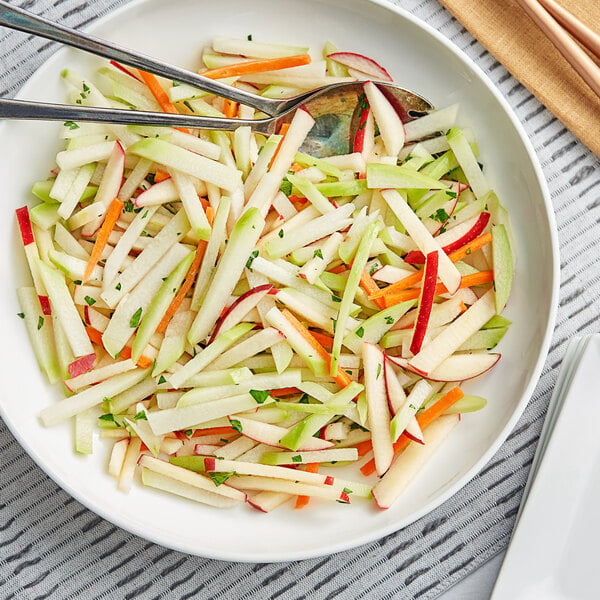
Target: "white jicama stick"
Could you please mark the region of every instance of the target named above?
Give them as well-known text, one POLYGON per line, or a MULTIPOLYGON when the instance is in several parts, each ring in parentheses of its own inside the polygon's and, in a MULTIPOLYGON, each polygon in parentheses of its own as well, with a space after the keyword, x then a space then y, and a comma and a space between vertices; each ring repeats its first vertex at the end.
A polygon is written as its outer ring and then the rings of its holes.
MULTIPOLYGON (((162 435, 174 431, 183 430, 195 425, 236 413, 242 412, 256 408, 258 404, 249 393, 243 393, 231 397, 184 407, 157 411, 151 411, 147 413, 148 421, 155 435, 162 435)), ((268 398, 263 404, 270 402, 268 398)))
POLYGON ((152 138, 159 136, 167 138, 169 142, 175 145, 206 157, 213 160, 219 160, 221 153, 221 148, 216 144, 207 140, 185 132, 172 128, 149 126, 131 126, 130 129, 135 132, 139 133, 145 137, 152 138))
POLYGON ((276 58, 299 55, 307 53, 309 49, 308 47, 297 46, 259 42, 253 40, 239 39, 223 36, 217 36, 212 39, 212 47, 214 51, 226 54, 241 55, 256 58, 276 58))
POLYGON ((347 493, 326 485, 319 486, 267 477, 249 476, 234 476, 228 479, 228 484, 232 487, 242 490, 256 490, 282 492, 290 494, 301 495, 323 498, 329 500, 337 500, 348 503, 349 498, 347 493))
POLYGON ((152 240, 150 244, 139 254, 132 264, 116 277, 109 285, 108 289, 102 293, 102 297, 109 306, 114 308, 124 296, 136 286, 148 273, 172 246, 182 239, 189 229, 189 224, 185 211, 180 210, 169 222, 152 240))
POLYGON ((279 191, 275 196, 272 203, 273 207, 280 215, 284 220, 290 219, 299 213, 298 212, 289 199, 283 192, 279 191))
POLYGON ((346 227, 352 223, 352 220, 348 218, 352 213, 354 208, 351 203, 340 207, 326 214, 315 219, 300 231, 294 231, 294 234, 278 238, 271 240, 264 245, 264 249, 270 258, 277 258, 282 257, 297 249, 314 242, 346 227))
POLYGON ((74 378, 66 380, 64 384, 70 391, 75 392, 87 386, 92 385, 98 382, 118 374, 135 369, 137 365, 130 359, 116 362, 97 369, 93 369, 74 378))
POLYGON ((213 328, 230 295, 240 277, 264 226, 264 220, 256 208, 248 208, 240 218, 232 232, 225 250, 217 266, 211 285, 211 295, 205 297, 188 335, 188 340, 194 344, 205 338, 213 328))
POLYGON ((314 118, 306 111, 301 109, 296 111, 289 128, 280 145, 268 172, 263 176, 248 200, 247 206, 258 208, 262 215, 266 215, 274 197, 278 191, 282 181, 293 162, 296 154, 314 124, 314 118))
POLYGON ((368 419, 373 447, 377 475, 382 476, 389 468, 394 456, 394 452, 390 432, 390 416, 386 394, 384 376, 383 353, 375 346, 368 343, 363 343, 363 355, 365 388, 368 407, 368 419))
POLYGON ((320 215, 319 211, 311 205, 296 214, 288 220, 283 222, 276 228, 265 235, 264 234, 260 240, 259 245, 261 246, 272 240, 275 240, 289 234, 295 230, 300 231, 303 226, 312 221, 320 215))
POLYGON ((59 271, 48 266, 40 259, 36 259, 40 275, 47 291, 53 311, 60 323, 76 358, 93 354, 93 348, 67 286, 64 275, 59 271))
POLYGON ((411 141, 426 137, 438 132, 445 132, 455 125, 458 112, 458 103, 432 112, 424 116, 409 122, 404 125, 406 136, 406 141, 411 141))
POLYGON ((110 397, 124 391, 134 385, 138 383, 147 375, 148 371, 143 369, 136 369, 112 377, 48 407, 42 410, 39 415, 40 419, 45 426, 50 426, 68 419, 76 414, 101 403, 106 397, 110 397))
POLYGON ((209 240, 211 228, 199 198, 190 177, 179 172, 171 167, 168 171, 174 183, 188 218, 192 232, 201 240, 209 240))
POLYGON ((68 191, 64 196, 57 212, 60 217, 66 220, 71 216, 82 196, 91 179, 96 167, 94 163, 80 167, 68 191))
POLYGON ((456 292, 459 288, 461 280, 461 275, 454 264, 442 249, 438 242, 432 236, 410 207, 404 198, 395 190, 388 189, 381 192, 388 205, 405 227, 407 231, 424 255, 437 251, 439 259, 439 277, 451 294, 456 292))
POLYGON ((480 168, 476 158, 462 130, 457 127, 453 127, 447 134, 448 143, 464 173, 475 196, 479 199, 487 193, 491 188, 480 168))
POLYGON ((142 468, 142 483, 147 486, 155 488, 159 490, 171 493, 191 500, 217 508, 230 508, 238 503, 238 499, 229 498, 188 484, 168 476, 152 471, 147 468, 142 468))
POLYGON ((79 148, 72 150, 66 150, 58 153, 56 159, 57 164, 60 168, 65 170, 74 169, 90 163, 107 160, 113 151, 116 142, 112 141, 106 141, 90 146, 79 148))
POLYGON ((127 493, 131 488, 136 467, 138 462, 141 446, 141 441, 139 437, 133 437, 130 440, 126 451, 118 481, 118 489, 127 493))
POLYGON ((308 200, 321 214, 326 214, 332 212, 335 208, 328 198, 321 193, 310 180, 305 177, 288 174, 287 178, 308 200))
MULTIPOLYGON (((239 430, 243 435, 263 444, 275 447, 283 447, 279 442, 288 432, 287 428, 271 424, 261 422, 243 417, 238 415, 230 418, 232 425, 239 430)), ((331 448, 334 444, 328 441, 310 437, 304 443, 298 450, 322 450, 327 448, 331 448)))
POLYGON ((215 456, 220 459, 232 461, 236 459, 249 450, 255 447, 258 443, 248 437, 241 436, 215 451, 215 456))
POLYGON ((121 201, 125 202, 129 201, 133 195, 140 186, 152 168, 153 164, 150 160, 144 158, 140 158, 135 166, 129 174, 118 193, 118 197, 121 201))
POLYGON ((140 466, 159 474, 176 480, 199 489, 221 496, 244 502, 246 499, 246 495, 228 486, 227 484, 215 485, 212 480, 199 473, 194 472, 179 466, 145 455, 141 457, 139 462, 140 466))
POLYGON ((432 386, 425 380, 419 380, 413 387, 410 393, 403 404, 396 413, 392 420, 390 428, 392 441, 395 442, 405 430, 413 417, 433 390, 432 386))
POLYGON ((410 483, 422 470, 425 465, 460 421, 460 415, 449 415, 440 417, 429 426, 424 432, 424 444, 411 443, 404 452, 398 455, 394 460, 391 467, 382 479, 373 488, 373 496, 379 508, 389 508, 410 483))
POLYGON ((271 161, 283 136, 274 134, 270 136, 262 147, 261 151, 253 167, 244 182, 244 194, 246 199, 250 198, 259 182, 267 172, 271 161))
POLYGON ((418 354, 409 361, 411 368, 426 376, 457 350, 468 338, 476 332, 490 319, 496 314, 495 307, 495 298, 493 290, 489 290, 476 302, 447 327, 443 332, 422 348, 418 354))
POLYGON ((268 327, 254 334, 223 354, 209 366, 210 369, 225 369, 233 366, 242 363, 245 359, 265 351, 273 345, 285 339, 283 334, 274 328, 268 327))
POLYGON ((128 152, 153 161, 168 167, 175 168, 182 172, 218 186, 226 190, 231 191, 240 185, 240 172, 223 164, 157 138, 146 138, 129 147, 128 152))
POLYGON ((106 260, 103 275, 103 291, 107 291, 108 287, 116 277, 124 262, 139 236, 156 212, 159 207, 150 207, 137 214, 121 237, 116 245, 106 260))
POLYGON ((270 465, 288 465, 327 462, 341 462, 354 461, 358 460, 358 452, 356 448, 351 448, 339 449, 335 448, 316 451, 290 452, 276 452, 263 455, 261 462, 270 465))
POLYGON ((405 140, 405 132, 403 124, 396 111, 378 87, 373 82, 369 81, 363 85, 370 107, 380 131, 380 134, 383 139, 387 153, 391 157, 397 158, 405 140))
POLYGON ((328 265, 334 258, 343 239, 343 235, 338 232, 334 232, 318 249, 314 251, 313 257, 306 262, 299 272, 300 276, 305 278, 310 284, 314 284, 317 279, 325 270, 328 265))
MULTIPOLYGON (((123 438, 114 442, 112 450, 110 455, 108 467, 108 474, 118 479, 122 470, 129 442, 129 438, 123 438)), ((121 431, 119 435, 123 435, 121 431)))

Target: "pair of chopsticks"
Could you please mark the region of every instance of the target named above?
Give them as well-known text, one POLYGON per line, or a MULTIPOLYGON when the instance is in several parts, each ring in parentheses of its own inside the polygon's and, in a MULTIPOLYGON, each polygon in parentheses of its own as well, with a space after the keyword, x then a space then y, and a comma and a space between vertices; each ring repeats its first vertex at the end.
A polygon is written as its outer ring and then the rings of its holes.
POLYGON ((600 68, 582 47, 586 48, 591 54, 600 59, 600 35, 593 31, 554 0, 517 0, 520 5, 544 33, 592 90, 600 97, 600 68))

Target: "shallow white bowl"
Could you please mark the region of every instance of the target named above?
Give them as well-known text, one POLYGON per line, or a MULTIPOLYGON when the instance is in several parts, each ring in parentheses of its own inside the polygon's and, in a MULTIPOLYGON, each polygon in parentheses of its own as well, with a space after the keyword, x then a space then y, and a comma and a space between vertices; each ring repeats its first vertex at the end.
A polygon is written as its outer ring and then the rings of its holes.
MULTIPOLYGON (((518 420, 540 375, 554 324, 558 284, 558 254, 554 220, 543 176, 525 133, 505 101, 478 68, 443 37, 408 14, 385 3, 360 0, 269 0, 210 2, 195 0, 149 0, 125 6, 90 28, 98 35, 188 68, 198 64, 201 47, 215 34, 310 45, 317 50, 330 37, 339 48, 366 54, 383 63, 397 82, 418 92, 440 107, 456 102, 461 103, 461 122, 475 130, 488 177, 511 213, 518 260, 514 289, 505 315, 514 323, 500 348, 504 357, 492 373, 467 388, 488 398, 486 410, 466 416, 443 449, 391 509, 381 512, 372 503, 356 502, 350 505, 315 503, 300 512, 286 506, 266 516, 244 506, 234 510, 219 511, 135 485, 129 496, 117 491, 114 480, 106 474, 108 448, 98 439, 94 456, 83 457, 73 454, 70 424, 46 429, 37 420, 38 411, 61 396, 60 391, 49 388, 40 375, 18 312, 15 287, 28 281, 13 210, 32 200, 29 191, 32 182, 47 177, 57 150, 60 124, 32 123, 4 123, 0 139, 0 172, 5 220, 0 224, 2 245, 0 257, 5 289, 0 298, 2 326, 1 362, 3 366, 2 417, 25 449, 48 475, 86 506, 124 529, 174 549, 217 559, 259 562, 296 560, 340 551, 378 538, 406 526, 442 503, 469 481, 494 454, 518 420)), ((29 80, 19 97, 44 101, 65 101, 59 73, 66 65, 88 74, 98 65, 98 60, 68 49, 59 51, 29 80)))

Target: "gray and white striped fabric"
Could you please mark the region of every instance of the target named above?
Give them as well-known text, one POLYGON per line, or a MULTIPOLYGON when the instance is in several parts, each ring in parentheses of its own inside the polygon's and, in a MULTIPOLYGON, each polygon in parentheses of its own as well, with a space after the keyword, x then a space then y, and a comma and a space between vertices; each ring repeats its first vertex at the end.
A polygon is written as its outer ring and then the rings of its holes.
MULTIPOLYGON (((590 152, 489 54, 434 0, 395 0, 401 6, 439 30, 478 63, 506 97, 529 134, 548 179, 558 223, 562 257, 561 293, 557 327, 542 378, 520 422, 496 456, 472 482, 438 509, 407 528, 378 541, 331 557, 283 564, 237 564, 192 557, 168 550, 126 533, 83 507, 53 483, 27 456, 0 420, 0 599, 30 600, 46 598, 175 599, 199 598, 346 599, 433 598, 506 547, 550 395, 568 339, 575 334, 596 331, 600 308, 600 260, 596 248, 600 246, 600 165, 597 157, 590 152)), ((54 45, 17 33, 0 32, 0 95, 13 96, 28 77, 56 49, 54 45)), ((15 4, 78 28, 125 2, 121 0, 19 0, 15 4)))

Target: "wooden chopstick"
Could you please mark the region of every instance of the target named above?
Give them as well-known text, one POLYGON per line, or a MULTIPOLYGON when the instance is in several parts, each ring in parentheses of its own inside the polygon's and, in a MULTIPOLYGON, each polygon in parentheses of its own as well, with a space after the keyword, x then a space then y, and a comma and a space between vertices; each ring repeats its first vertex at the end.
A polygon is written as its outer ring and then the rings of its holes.
POLYGON ((592 30, 578 19, 555 0, 538 0, 541 5, 574 37, 595 56, 600 59, 600 35, 592 30))
POLYGON ((560 6, 553 0, 517 0, 519 4, 545 34, 569 63, 596 94, 600 97, 600 68, 562 26, 549 11, 553 12, 577 38, 591 53, 600 58, 600 50, 596 50, 600 41, 600 37, 570 13, 560 6))

